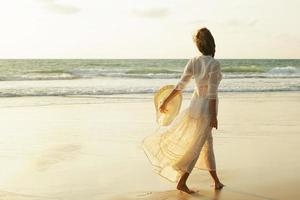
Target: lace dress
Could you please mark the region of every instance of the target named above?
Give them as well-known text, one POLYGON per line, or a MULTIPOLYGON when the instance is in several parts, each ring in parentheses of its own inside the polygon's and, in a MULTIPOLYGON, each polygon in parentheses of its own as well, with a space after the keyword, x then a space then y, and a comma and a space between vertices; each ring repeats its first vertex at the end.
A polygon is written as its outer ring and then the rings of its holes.
POLYGON ((183 90, 191 79, 194 78, 195 84, 194 91, 189 106, 179 113, 179 114, 169 126, 160 129, 143 140, 142 145, 147 156, 158 174, 173 182, 177 182, 181 176, 186 172, 190 173, 195 168, 206 170, 215 170, 216 168, 213 146, 212 129, 210 125, 209 99, 217 99, 216 110, 218 112, 218 99, 217 90, 222 77, 222 75, 219 62, 210 56, 200 56, 190 59, 186 65, 182 75, 176 86, 176 90, 183 90))

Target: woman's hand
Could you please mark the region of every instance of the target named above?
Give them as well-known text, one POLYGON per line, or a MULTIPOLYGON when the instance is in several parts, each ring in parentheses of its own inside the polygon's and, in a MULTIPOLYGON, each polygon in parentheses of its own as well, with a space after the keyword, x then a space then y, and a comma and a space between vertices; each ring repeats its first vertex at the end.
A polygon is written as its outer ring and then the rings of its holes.
POLYGON ((182 91, 175 89, 173 89, 171 93, 169 95, 163 102, 160 106, 159 111, 160 109, 160 112, 164 113, 168 111, 166 108, 168 103, 169 102, 177 95, 182 91))
POLYGON ((214 128, 218 129, 218 121, 216 116, 213 116, 212 118, 211 116, 210 125, 213 129, 214 128))
POLYGON ((168 110, 166 108, 167 104, 166 101, 164 101, 159 108, 160 112, 164 113, 168 110))

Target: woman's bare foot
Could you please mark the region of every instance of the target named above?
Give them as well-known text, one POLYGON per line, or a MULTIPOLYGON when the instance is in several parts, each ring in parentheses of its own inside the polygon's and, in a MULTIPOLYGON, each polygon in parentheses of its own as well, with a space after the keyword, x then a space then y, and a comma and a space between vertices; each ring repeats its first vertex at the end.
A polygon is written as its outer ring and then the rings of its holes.
POLYGON ((215 186, 215 190, 221 190, 224 186, 220 181, 219 183, 215 183, 214 188, 215 186))
POLYGON ((182 185, 177 185, 177 189, 181 191, 185 192, 189 194, 195 193, 195 191, 189 189, 186 184, 182 185))

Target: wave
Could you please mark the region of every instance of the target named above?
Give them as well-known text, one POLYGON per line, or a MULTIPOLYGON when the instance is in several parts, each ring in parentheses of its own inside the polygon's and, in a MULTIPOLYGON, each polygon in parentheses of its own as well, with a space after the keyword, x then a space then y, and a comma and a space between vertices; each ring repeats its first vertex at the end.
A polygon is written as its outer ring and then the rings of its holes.
POLYGON ((125 90, 100 90, 94 91, 96 90, 91 91, 89 90, 67 90, 55 91, 55 92, 50 90, 48 91, 42 91, 34 92, 28 91, 24 92, 20 91, 12 92, 0 92, 0 97, 15 97, 34 96, 83 96, 88 95, 86 96, 103 95, 108 95, 127 94, 148 94, 153 93, 156 91, 153 89, 147 89, 133 90, 127 89, 129 90, 123 89, 125 90))
POLYGON ((180 71, 177 71, 165 69, 147 68, 149 69, 146 68, 142 69, 135 69, 126 71, 126 74, 165 74, 180 73, 180 71))
MULTIPOLYGON (((182 70, 167 69, 161 68, 150 68, 132 69, 124 68, 114 69, 92 68, 87 69, 83 68, 77 68, 79 69, 59 70, 44 70, 30 71, 25 73, 17 74, 7 74, 0 76, 0 81, 10 81, 43 80, 66 80, 79 79, 100 78, 104 77, 109 78, 125 78, 148 79, 173 79, 181 77, 182 70)), ((259 66, 232 66, 230 67, 226 66, 221 68, 225 79, 246 78, 300 78, 300 68, 292 66, 280 67, 274 67, 270 69, 258 67, 259 66)))
POLYGON ((230 67, 222 67, 222 72, 229 73, 252 73, 271 74, 293 74, 300 73, 300 69, 293 66, 280 67, 266 68, 255 66, 232 66, 230 67))
POLYGON ((253 72, 260 73, 266 72, 267 70, 261 67, 260 67, 253 65, 251 66, 228 66, 222 67, 222 72, 237 73, 249 73, 253 72))
MULTIPOLYGON (((36 91, 32 90, 22 91, 21 90, 15 91, 0 92, 0 98, 3 97, 23 97, 27 96, 27 97, 50 96, 94 96, 119 95, 123 95, 146 94, 152 94, 156 92, 157 88, 130 89, 110 90, 86 90, 74 89, 70 90, 65 88, 60 89, 62 90, 57 90, 53 91, 53 90, 36 91)), ((241 93, 246 92, 285 92, 300 91, 300 86, 295 86, 297 87, 275 88, 237 88, 227 88, 219 89, 219 92, 237 92, 241 93)), ((186 88, 185 93, 191 93, 194 91, 191 89, 187 89, 186 88)))
POLYGON ((78 76, 82 78, 92 78, 103 77, 122 78, 139 78, 156 79, 160 79, 179 78, 180 76, 180 71, 171 70, 167 69, 163 69, 159 68, 160 69, 150 68, 143 68, 141 69, 109 69, 111 70, 105 69, 79 69, 70 71, 68 72, 72 74, 78 76))
POLYGON ((267 74, 224 74, 223 78, 226 79, 236 79, 251 78, 255 78, 259 79, 263 78, 270 79, 270 78, 275 79, 289 79, 300 78, 300 74, 284 75, 286 74, 269 74, 265 73, 267 74))
POLYGON ((12 77, 3 76, 1 77, 0 75, 0 81, 31 81, 48 80, 67 80, 78 79, 82 77, 78 77, 66 74, 60 74, 62 75, 52 76, 43 76, 33 75, 27 76, 29 75, 19 76, 10 76, 12 77))
POLYGON ((273 74, 293 74, 300 73, 300 70, 295 67, 291 66, 286 66, 288 67, 276 67, 272 68, 269 72, 268 70, 268 73, 273 74))

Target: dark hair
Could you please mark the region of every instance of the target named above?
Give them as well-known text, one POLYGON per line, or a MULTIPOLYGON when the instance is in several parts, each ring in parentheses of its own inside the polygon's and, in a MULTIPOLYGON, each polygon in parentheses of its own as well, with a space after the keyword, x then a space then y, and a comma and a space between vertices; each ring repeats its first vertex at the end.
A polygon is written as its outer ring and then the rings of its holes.
POLYGON ((204 55, 211 55, 213 58, 215 54, 215 42, 213 37, 210 31, 206 28, 202 28, 200 29, 199 29, 194 37, 194 41, 196 44, 199 51, 204 55))

